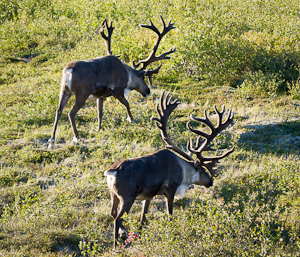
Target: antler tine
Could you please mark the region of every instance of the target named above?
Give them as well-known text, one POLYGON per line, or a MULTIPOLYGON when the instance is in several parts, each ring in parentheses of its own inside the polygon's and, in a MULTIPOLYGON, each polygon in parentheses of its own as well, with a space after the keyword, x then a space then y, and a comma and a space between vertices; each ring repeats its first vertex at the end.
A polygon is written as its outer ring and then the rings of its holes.
POLYGON ((161 65, 157 68, 153 70, 151 69, 152 70, 147 70, 146 75, 147 76, 148 76, 149 83, 152 88, 152 76, 155 74, 159 73, 160 67, 161 69, 162 64, 159 64, 161 65))
POLYGON ((134 61, 132 61, 132 67, 135 69, 137 69, 139 65, 139 63, 137 64, 136 65, 134 61))
POLYGON ((220 113, 216 107, 216 105, 213 106, 213 107, 215 111, 218 116, 217 125, 216 127, 219 127, 222 122, 222 118, 225 111, 225 107, 223 104, 222 109, 220 113))
POLYGON ((187 124, 188 129, 192 132, 205 138, 210 142, 207 143, 210 143, 216 136, 218 134, 223 130, 229 125, 232 123, 234 115, 233 116, 232 109, 230 109, 227 117, 225 121, 222 123, 222 119, 225 112, 225 106, 222 106, 222 110, 220 113, 214 104, 214 109, 218 117, 216 126, 213 125, 207 116, 207 112, 205 109, 204 113, 205 117, 204 119, 195 117, 191 114, 190 116, 193 120, 201 122, 205 124, 209 127, 210 131, 210 134, 191 128, 189 121, 187 124))
POLYGON ((168 118, 171 113, 180 103, 181 102, 177 99, 173 100, 169 93, 167 93, 166 97, 164 97, 165 93, 165 91, 163 91, 160 98, 159 103, 157 103, 156 108, 157 113, 158 113, 160 118, 159 119, 155 117, 151 117, 151 120, 154 120, 161 125, 166 127, 168 118), (173 101, 173 102, 170 101, 174 100, 173 101))
POLYGON ((149 19, 150 25, 142 24, 139 25, 142 27, 144 27, 150 29, 155 32, 159 37, 160 33, 156 26, 155 26, 151 20, 152 19, 149 19))
POLYGON ((163 99, 165 91, 163 91, 160 97, 160 99, 159 103, 156 104, 155 109, 158 114, 160 118, 157 118, 152 116, 150 119, 151 120, 155 120, 156 122, 156 126, 158 126, 160 130, 161 128, 162 130, 161 124, 162 126, 162 118, 163 116, 161 112, 160 108, 163 109, 163 99))
POLYGON ((168 55, 176 51, 176 48, 172 48, 168 51, 158 56, 155 56, 156 53, 160 42, 163 36, 169 32, 170 30, 175 29, 174 24, 170 18, 168 25, 166 26, 165 22, 162 16, 160 14, 160 18, 163 25, 163 29, 161 33, 149 18, 150 25, 142 24, 139 26, 150 29, 156 33, 157 35, 157 39, 155 44, 151 52, 147 58, 143 60, 141 60, 134 66, 138 67, 140 64, 142 70, 146 69, 146 67, 152 63, 157 61, 171 58, 168 55))
POLYGON ((160 14, 160 18, 162 22, 163 26, 163 32, 161 33, 161 37, 167 33, 172 29, 177 28, 175 27, 174 26, 175 23, 171 22, 172 20, 171 18, 169 21, 167 26, 166 28, 165 23, 163 18, 160 14))
POLYGON ((230 154, 235 150, 235 147, 232 147, 232 148, 226 151, 226 152, 219 156, 215 157, 211 157, 209 161, 205 160, 202 162, 202 166, 206 167, 209 172, 213 178, 213 175, 214 177, 216 173, 214 168, 215 166, 219 161, 220 160, 224 158, 230 154))
POLYGON ((159 103, 156 106, 156 110, 160 118, 152 117, 151 116, 151 120, 153 120, 156 122, 156 126, 161 130, 161 134, 162 138, 166 144, 166 148, 171 149, 187 159, 193 161, 192 157, 190 156, 186 153, 176 146, 174 144, 169 137, 166 129, 167 127, 167 122, 169 117, 172 112, 180 103, 181 102, 177 99, 173 99, 169 92, 164 98, 165 92, 164 90, 161 95, 159 103))
POLYGON ((233 120, 233 115, 231 108, 226 119, 222 124, 222 119, 225 112, 225 106, 223 106, 221 112, 218 111, 215 105, 214 106, 215 111, 218 116, 218 119, 216 127, 211 123, 207 116, 206 109, 204 112, 205 118, 203 119, 195 117, 191 115, 190 116, 193 120, 201 122, 208 126, 210 130, 210 134, 191 128, 189 121, 187 124, 188 129, 199 136, 197 139, 196 146, 194 147, 192 139, 191 138, 187 146, 187 147, 190 152, 196 155, 201 165, 205 166, 208 169, 212 176, 215 174, 213 170, 214 165, 221 159, 225 157, 234 151, 234 147, 230 149, 223 154, 219 156, 209 157, 203 157, 202 154, 203 151, 213 150, 209 145, 216 136, 230 124, 231 124, 233 120), (203 137, 204 141, 199 138, 203 137))
POLYGON ((112 26, 112 20, 109 27, 106 19, 103 20, 105 21, 103 21, 100 29, 99 32, 103 38, 104 38, 107 49, 107 51, 108 55, 112 55, 111 46, 111 38, 113 31, 115 27, 112 26), (106 37, 105 31, 104 33, 105 28, 106 28, 108 34, 106 37))
MULTIPOLYGON (((210 131, 211 134, 215 129, 214 125, 211 122, 208 118, 207 114, 207 110, 204 110, 204 114, 205 118, 204 119, 195 117, 192 115, 190 115, 190 117, 192 120, 201 122, 205 124, 209 127, 210 131)), ((203 137, 206 137, 206 135, 209 135, 205 133, 192 128, 189 125, 189 121, 187 124, 188 129, 194 133, 197 134, 204 134, 203 137)))
MULTIPOLYGON (((195 148, 193 144, 193 140, 191 137, 190 139, 187 143, 187 149, 192 153, 194 153, 200 150, 198 149, 202 146, 206 139, 202 140, 201 136, 199 136, 196 140, 196 144, 195 148)), ((212 150, 212 151, 216 149, 213 149, 209 146, 206 145, 205 149, 201 150, 203 151, 203 150, 205 151, 212 150)), ((204 133, 200 131, 198 131, 201 133, 204 133)), ((205 135, 207 135, 206 133, 205 135)))
POLYGON ((150 19, 149 18, 150 25, 142 24, 139 25, 142 27, 148 28, 150 29, 156 33, 159 38, 161 38, 167 33, 171 30, 175 28, 174 25, 176 23, 170 22, 173 20, 171 19, 170 19, 167 26, 166 27, 165 22, 162 16, 160 14, 160 18, 162 22, 163 26, 163 30, 160 34, 160 32, 150 19))
MULTIPOLYGON (((233 121, 234 115, 232 111, 232 109, 230 109, 227 117, 223 124, 229 124, 227 126, 233 121)), ((224 107, 225 109, 225 106, 224 107)))

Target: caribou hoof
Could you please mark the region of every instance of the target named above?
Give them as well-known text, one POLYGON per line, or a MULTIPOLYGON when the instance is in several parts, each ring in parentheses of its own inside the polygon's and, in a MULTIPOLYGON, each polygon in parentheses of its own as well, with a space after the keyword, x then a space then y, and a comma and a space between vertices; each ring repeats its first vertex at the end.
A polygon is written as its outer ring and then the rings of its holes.
POLYGON ((55 144, 55 139, 50 138, 48 141, 48 147, 49 149, 53 149, 55 144))
POLYGON ((76 144, 78 144, 80 140, 79 138, 74 137, 73 139, 73 143, 76 144))
POLYGON ((118 230, 120 238, 125 241, 128 237, 128 231, 127 233, 126 229, 122 228, 119 228, 119 232, 118 230))
POLYGON ((134 124, 135 123, 134 119, 132 119, 129 117, 128 116, 126 120, 129 122, 134 124))

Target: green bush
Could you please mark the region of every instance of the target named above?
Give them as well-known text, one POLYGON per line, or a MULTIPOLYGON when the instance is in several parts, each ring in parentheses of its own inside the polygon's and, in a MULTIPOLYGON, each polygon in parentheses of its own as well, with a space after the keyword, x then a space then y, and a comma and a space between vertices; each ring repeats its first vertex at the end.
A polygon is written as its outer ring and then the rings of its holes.
POLYGON ((147 3, 141 0, 134 3, 121 1, 104 4, 96 1, 88 2, 39 1, 35 0, 21 1, 1 1, 1 50, 5 56, 21 57, 34 56, 44 54, 52 54, 54 58, 68 49, 75 49, 77 52, 91 42, 88 53, 64 59, 63 64, 74 58, 86 59, 105 54, 104 44, 98 33, 101 21, 105 18, 113 20, 116 27, 113 37, 113 52, 120 55, 127 62, 145 58, 150 51, 155 37, 154 33, 138 27, 138 23, 146 23, 150 17, 161 30, 161 25, 158 17, 160 13, 165 19, 172 18, 177 28, 169 34, 160 47, 160 53, 174 46, 178 48, 172 56, 171 61, 165 62, 164 67, 161 71, 160 78, 173 77, 173 81, 183 78, 189 78, 195 81, 204 80, 208 85, 215 84, 238 85, 251 73, 261 72, 267 76, 280 76, 281 83, 279 91, 288 91, 287 83, 292 83, 298 79, 299 75, 299 29, 297 21, 297 6, 294 2, 284 3, 273 1, 254 3, 231 0, 221 0, 212 2, 191 0, 187 1, 166 2, 162 0, 155 3, 147 3))
POLYGON ((246 74, 243 82, 238 87, 237 93, 239 97, 246 98, 253 98, 256 96, 264 97, 269 96, 274 97, 278 95, 282 86, 284 82, 278 75, 272 73, 266 74, 265 74, 261 71, 257 71, 259 72, 251 72, 246 74))

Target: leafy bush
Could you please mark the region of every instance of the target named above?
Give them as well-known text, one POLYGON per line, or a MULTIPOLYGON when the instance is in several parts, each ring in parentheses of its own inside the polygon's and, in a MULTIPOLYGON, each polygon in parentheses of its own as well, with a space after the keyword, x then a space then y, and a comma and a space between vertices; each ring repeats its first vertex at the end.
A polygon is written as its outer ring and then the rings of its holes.
MULTIPOLYGON (((297 14, 298 7, 293 1, 283 4, 277 1, 270 1, 262 3, 254 3, 231 0, 221 0, 212 2, 202 1, 201 4, 193 0, 187 1, 167 2, 163 0, 153 3, 147 3, 141 0, 134 3, 123 1, 103 4, 97 1, 76 3, 77 1, 67 3, 62 1, 51 2, 47 1, 28 0, 23 2, 11 1, 2 1, 1 6, 2 13, 1 32, 1 49, 4 55, 16 57, 34 56, 44 54, 54 54, 53 58, 67 49, 74 49, 78 52, 91 41, 93 42, 88 54, 72 58, 86 59, 105 54, 104 45, 97 34, 102 19, 107 18, 114 21, 116 28, 113 38, 113 52, 120 55, 126 62, 145 58, 151 47, 155 34, 139 27, 137 23, 146 23, 146 18, 151 18, 157 25, 161 26, 158 17, 158 13, 167 18, 172 17, 178 29, 172 31, 161 47, 160 52, 164 51, 173 46, 177 46, 177 51, 172 57, 171 62, 166 62, 159 77, 163 78, 170 77, 175 81, 181 77, 196 80, 203 80, 210 84, 220 83, 230 85, 238 85, 251 73, 261 72, 267 76, 280 76, 281 83, 279 92, 288 90, 286 82, 291 83, 297 80, 299 76, 299 49, 297 14), (83 12, 82 4, 85 8, 83 12)), ((71 59, 64 59, 64 63, 71 59)))
POLYGON ((298 99, 299 101, 300 97, 300 85, 299 80, 300 82, 299 78, 296 82, 293 82, 287 86, 289 87, 289 92, 293 99, 298 99))
POLYGON ((264 97, 269 96, 273 97, 277 96, 284 81, 277 75, 272 73, 266 74, 265 74, 261 71, 257 71, 259 72, 253 72, 246 74, 244 80, 238 88, 237 94, 241 97, 244 98, 252 98, 256 96, 259 96, 264 97))

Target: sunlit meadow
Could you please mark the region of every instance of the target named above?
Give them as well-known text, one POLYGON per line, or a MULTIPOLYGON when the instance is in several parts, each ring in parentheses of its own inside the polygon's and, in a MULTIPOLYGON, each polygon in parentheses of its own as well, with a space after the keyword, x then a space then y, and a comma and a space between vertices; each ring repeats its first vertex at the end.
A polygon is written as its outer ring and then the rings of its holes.
POLYGON ((1 0, 0 5, 0 256, 300 256, 300 250, 300 84, 299 80, 300 50, 300 6, 297 0, 240 1, 228 0, 119 1, 1 0), (207 189, 197 186, 189 190, 184 198, 174 202, 174 213, 172 222, 167 219, 165 200, 161 197, 154 198, 149 208, 148 223, 139 234, 137 230, 142 204, 137 201, 125 219, 132 240, 121 241, 117 251, 112 251, 113 220, 110 214, 110 197, 103 172, 116 161, 151 153, 165 147, 158 130, 150 119, 162 90, 170 92, 182 102, 170 117, 168 131, 175 144, 184 149, 189 138, 194 136, 185 128, 190 114, 201 117, 205 108, 212 116, 214 103, 220 109, 222 105, 234 109, 235 123, 215 139, 215 147, 221 149, 235 146, 235 152, 218 164, 218 172, 212 188, 207 189), (50 137, 58 100, 62 68, 71 60, 99 57, 106 54, 105 44, 99 33, 101 23, 105 17, 115 26, 112 42, 113 53, 126 63, 143 59, 150 53, 156 37, 154 33, 138 25, 148 23, 149 18, 161 29, 160 15, 175 22, 176 29, 167 34, 161 42, 158 52, 163 53, 173 47, 177 49, 170 59, 163 61, 161 70, 154 78, 150 96, 146 99, 136 92, 132 92, 128 99, 136 123, 127 123, 125 107, 112 97, 104 101, 103 128, 97 133, 96 101, 89 102, 77 113, 76 122, 81 140, 77 145, 72 142, 73 135, 67 115, 74 103, 74 97, 69 101, 58 124, 57 141, 54 149, 48 149, 47 142, 50 137))

